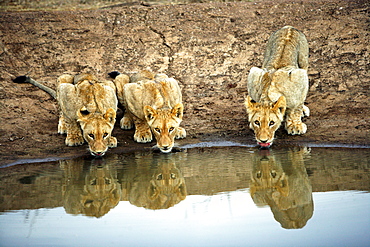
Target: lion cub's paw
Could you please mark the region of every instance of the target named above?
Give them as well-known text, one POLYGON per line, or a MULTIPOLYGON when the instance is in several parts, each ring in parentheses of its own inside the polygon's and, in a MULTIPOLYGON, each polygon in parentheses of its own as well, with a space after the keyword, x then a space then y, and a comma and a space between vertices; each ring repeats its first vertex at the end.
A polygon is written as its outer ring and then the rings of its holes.
POLYGON ((179 128, 178 126, 177 131, 175 138, 177 139, 181 139, 186 137, 186 130, 184 128, 180 127, 179 128))
POLYGON ((288 121, 285 127, 288 133, 288 134, 293 135, 301 135, 306 133, 307 129, 307 128, 306 124, 305 124, 300 121, 301 122, 296 122, 288 121))
POLYGON ((151 142, 152 140, 152 134, 150 129, 148 129, 144 131, 140 131, 136 130, 134 135, 134 139, 136 142, 143 143, 151 142))
POLYGON ((110 138, 109 136, 108 144, 109 149, 110 148, 117 147, 117 139, 116 138, 111 136, 110 138))
POLYGON ((65 142, 66 145, 69 146, 78 146, 84 144, 85 141, 82 136, 76 135, 67 135, 65 142))
POLYGON ((134 128, 133 127, 133 120, 130 118, 124 116, 120 121, 120 125, 121 129, 126 129, 126 130, 134 128))
POLYGON ((59 122, 58 127, 58 134, 66 134, 67 133, 67 129, 65 125, 63 123, 59 122))

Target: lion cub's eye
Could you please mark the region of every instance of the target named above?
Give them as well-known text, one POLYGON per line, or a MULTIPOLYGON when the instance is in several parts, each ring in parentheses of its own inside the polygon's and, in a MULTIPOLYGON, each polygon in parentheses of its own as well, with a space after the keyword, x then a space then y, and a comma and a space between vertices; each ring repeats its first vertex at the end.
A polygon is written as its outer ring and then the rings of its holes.
POLYGON ((172 173, 170 175, 171 179, 176 179, 176 174, 172 173))
POLYGON ((254 122, 254 123, 256 126, 260 126, 260 122, 257 120, 255 121, 254 122))
POLYGON ((276 123, 274 121, 270 121, 269 124, 269 126, 272 126, 276 123))
POLYGON ((93 139, 94 139, 94 134, 88 134, 89 137, 93 139))
POLYGON ((159 133, 162 131, 158 128, 155 128, 154 130, 159 133))
POLYGON ((175 128, 174 127, 170 127, 169 130, 169 132, 172 132, 175 128))
POLYGON ((103 136, 103 138, 106 138, 108 135, 108 133, 104 133, 103 136))
POLYGON ((157 180, 162 180, 163 179, 163 175, 162 174, 158 174, 157 176, 157 180))

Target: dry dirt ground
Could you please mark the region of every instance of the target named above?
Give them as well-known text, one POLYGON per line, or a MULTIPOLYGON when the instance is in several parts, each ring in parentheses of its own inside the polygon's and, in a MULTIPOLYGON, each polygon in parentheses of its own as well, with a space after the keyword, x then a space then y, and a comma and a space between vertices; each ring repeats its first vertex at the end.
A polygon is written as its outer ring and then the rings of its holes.
MULTIPOLYGON (((370 145, 370 127, 369 92, 370 88, 369 61, 370 34, 369 29, 369 1, 354 1, 324 0, 280 1, 187 4, 183 5, 160 5, 136 4, 91 10, 15 12, 0 12, 0 166, 21 159, 67 156, 87 153, 87 145, 79 147, 65 147, 64 142, 65 136, 57 134, 58 111, 56 101, 44 92, 29 84, 15 84, 11 80, 19 75, 28 75, 54 88, 57 77, 63 73, 92 72, 105 79, 109 71, 132 72, 147 68, 167 74, 177 79, 181 84, 185 108, 185 113, 182 125, 187 129, 188 137, 179 143, 231 140, 254 145, 253 134, 249 128, 243 103, 246 92, 246 79, 251 66, 261 66, 267 40, 271 33, 286 25, 292 25, 306 34, 310 48, 310 63, 309 72, 310 88, 306 102, 311 111, 311 116, 305 120, 309 130, 304 136, 288 136, 282 128, 277 132, 275 145, 285 145, 291 143, 343 144, 370 145)), ((132 139, 133 131, 122 131, 117 124, 114 133, 120 144, 110 152, 123 152, 134 149, 150 147, 155 144, 135 144, 132 139)))

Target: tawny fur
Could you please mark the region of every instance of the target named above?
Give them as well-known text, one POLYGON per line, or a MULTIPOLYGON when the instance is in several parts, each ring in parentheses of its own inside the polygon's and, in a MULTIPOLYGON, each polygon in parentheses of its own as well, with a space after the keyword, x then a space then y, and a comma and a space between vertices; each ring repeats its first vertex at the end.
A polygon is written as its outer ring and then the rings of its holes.
POLYGON ((97 159, 89 160, 82 157, 75 159, 63 160, 59 161, 59 167, 63 170, 64 174, 62 182, 62 189, 63 207, 68 214, 80 215, 81 214, 94 217, 99 218, 105 215, 119 203, 122 197, 121 183, 117 180, 117 171, 115 166, 110 164, 103 159, 97 159))
POLYGON ((152 141, 152 135, 153 133, 157 141, 157 146, 161 151, 166 153, 171 151, 174 145, 174 139, 182 138, 186 138, 186 131, 179 126, 182 120, 183 114, 182 94, 177 81, 173 78, 169 78, 164 74, 157 74, 155 75, 148 71, 143 71, 130 77, 123 74, 118 75, 115 79, 115 83, 117 88, 117 95, 119 100, 125 107, 125 112, 124 116, 121 120, 120 125, 122 129, 131 129, 135 124, 135 129, 134 140, 143 143, 152 141))
POLYGON ((265 53, 262 69, 255 67, 251 68, 248 78, 248 94, 245 103, 250 124, 250 128, 254 130, 257 142, 261 145, 268 146, 272 144, 275 132, 279 127, 285 118, 285 128, 290 135, 301 134, 306 133, 307 127, 301 120, 302 116, 309 116, 309 109, 304 104, 308 90, 308 77, 307 73, 308 63, 308 43, 303 33, 290 26, 286 26, 274 33, 269 39, 265 53))
POLYGON ((157 159, 150 155, 148 156, 140 157, 135 159, 138 167, 142 168, 147 167, 148 161, 153 167, 150 174, 146 168, 145 171, 141 170, 134 178, 130 183, 130 187, 126 190, 128 193, 128 199, 132 205, 149 209, 167 209, 177 204, 186 198, 187 192, 185 181, 181 172, 177 167, 172 157, 164 159, 157 159), (139 163, 144 162, 143 165, 139 163))
POLYGON ((94 155, 101 156, 107 151, 108 147, 117 147, 117 142, 116 138, 111 136, 115 121, 118 101, 116 95, 116 89, 114 83, 110 81, 98 81, 92 74, 83 74, 74 77, 67 75, 63 75, 58 78, 57 98, 61 111, 61 116, 58 127, 58 133, 67 133, 66 141, 66 145, 71 146, 81 145, 85 141, 89 144, 90 152, 94 155))
POLYGON ((267 156, 256 152, 254 156, 253 167, 251 174, 250 189, 250 195, 257 206, 264 206, 269 205, 273 213, 276 220, 280 222, 281 226, 287 229, 295 229, 304 227, 313 214, 313 210, 312 189, 304 163, 304 157, 310 153, 306 147, 302 149, 293 149, 283 154, 277 155, 270 151, 267 156))
POLYGON ((18 77, 23 79, 23 82, 28 82, 38 87, 52 95, 58 102, 60 109, 60 115, 58 127, 58 133, 67 135, 65 142, 66 146, 73 146, 82 145, 85 141, 88 143, 91 154, 95 156, 103 156, 109 147, 117 147, 117 142, 116 138, 111 136, 115 121, 118 101, 116 95, 116 89, 113 81, 98 81, 96 77, 90 74, 83 74, 75 76, 64 74, 57 79, 57 88, 56 92, 52 89, 28 77, 18 77))

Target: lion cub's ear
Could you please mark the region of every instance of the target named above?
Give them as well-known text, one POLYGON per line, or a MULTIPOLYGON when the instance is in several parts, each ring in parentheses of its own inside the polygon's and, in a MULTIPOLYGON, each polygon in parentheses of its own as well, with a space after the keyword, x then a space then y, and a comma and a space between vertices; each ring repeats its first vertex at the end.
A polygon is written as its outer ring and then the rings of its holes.
POLYGON ((77 113, 78 117, 80 118, 85 117, 90 114, 90 113, 84 105, 77 113))
POLYGON ((285 96, 280 96, 276 103, 274 104, 272 109, 275 111, 279 110, 282 115, 286 114, 285 113, 286 107, 286 100, 285 96))
POLYGON ((116 123, 115 122, 116 114, 116 112, 113 108, 109 108, 103 116, 105 120, 112 124, 116 123))
POLYGON ((83 107, 79 110, 77 110, 77 115, 78 119, 77 120, 80 124, 84 125, 86 122, 90 113, 89 112, 85 107, 83 107))
POLYGON ((248 95, 246 98, 244 103, 246 107, 247 111, 248 115, 249 114, 254 111, 254 110, 256 107, 257 104, 259 104, 255 101, 248 95))
POLYGON ((177 104, 173 107, 171 111, 172 115, 182 120, 183 114, 183 104, 181 103, 179 103, 177 104))
POLYGON ((157 113, 157 111, 153 108, 150 106, 146 105, 145 107, 144 105, 144 112, 145 118, 147 121, 148 122, 152 120, 156 117, 157 113))
POLYGON ((81 109, 77 110, 77 113, 78 119, 82 119, 80 120, 87 118, 87 116, 91 113, 85 108, 87 107, 82 107, 81 109))

